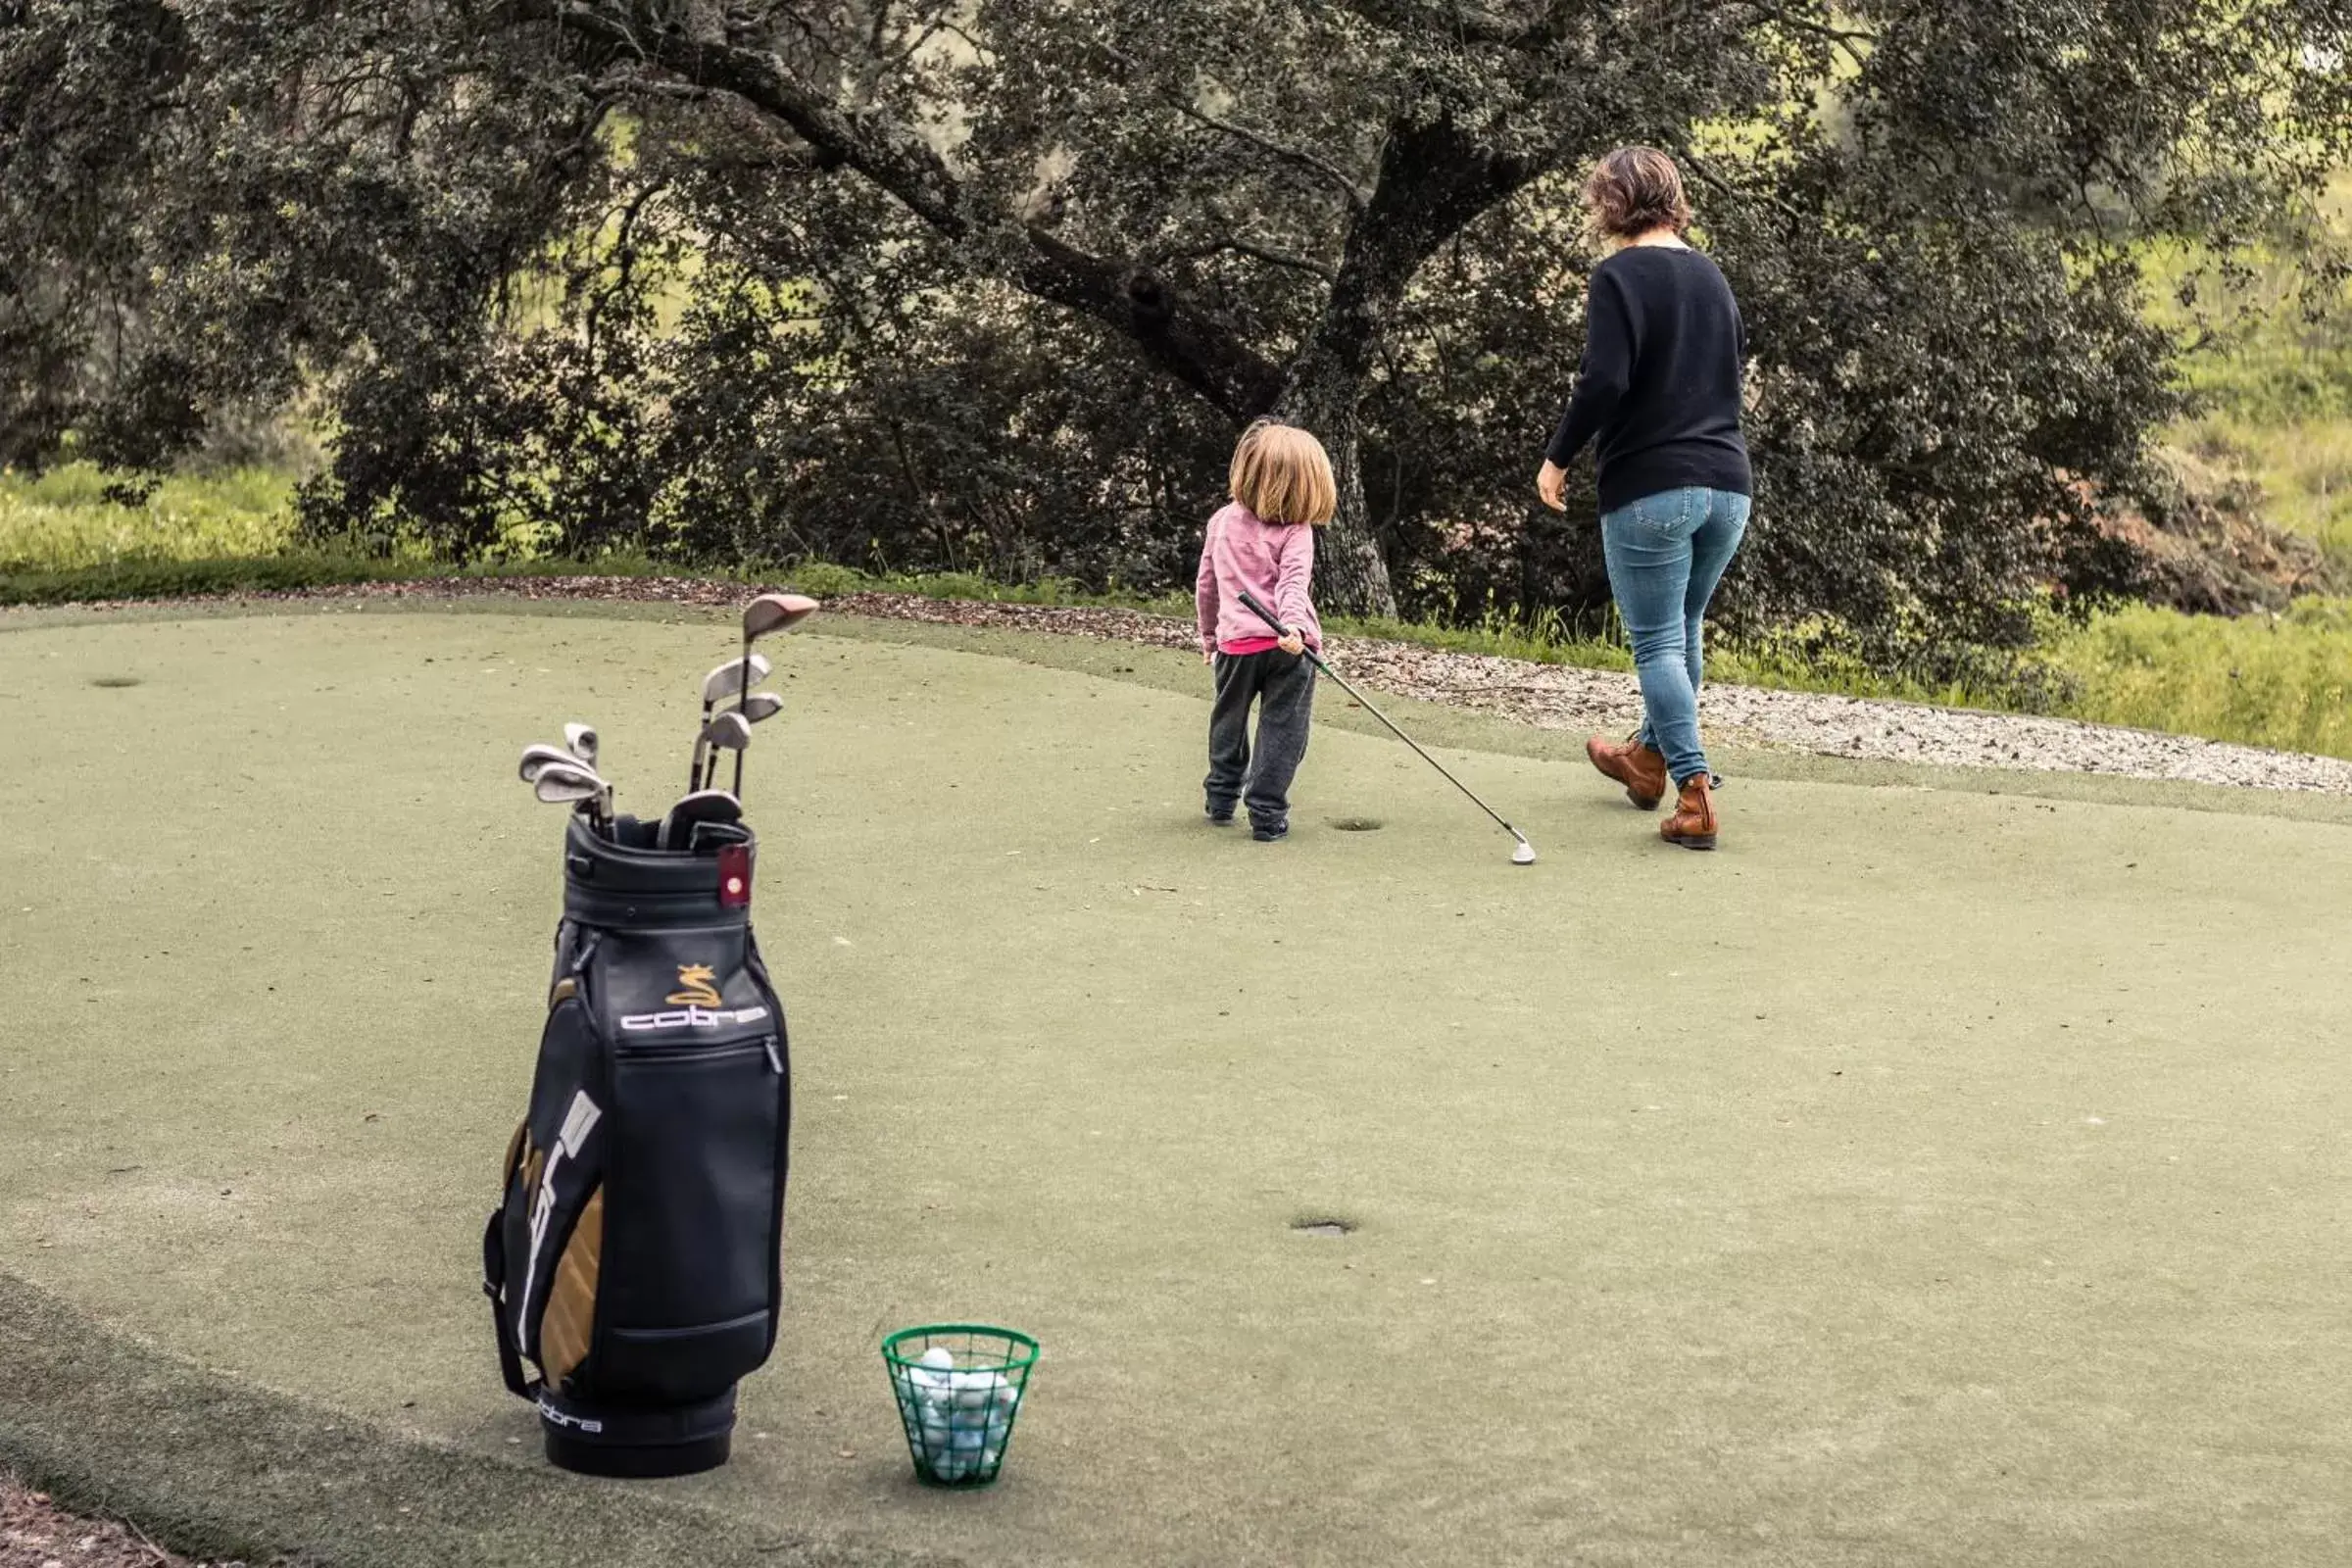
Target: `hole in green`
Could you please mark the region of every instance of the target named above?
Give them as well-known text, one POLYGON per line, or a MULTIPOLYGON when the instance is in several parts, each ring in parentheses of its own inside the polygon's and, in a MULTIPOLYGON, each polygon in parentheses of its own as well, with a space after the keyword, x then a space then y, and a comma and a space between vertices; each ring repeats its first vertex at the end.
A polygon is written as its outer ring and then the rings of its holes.
POLYGON ((134 676, 110 675, 93 678, 90 684, 101 689, 121 689, 134 687, 141 684, 140 678, 134 676))
POLYGON ((1381 828, 1383 824, 1379 819, 1352 816, 1332 819, 1330 825, 1336 830, 1346 832, 1364 832, 1375 831, 1381 828))
POLYGON ((1338 1218, 1318 1217, 1294 1222, 1292 1228, 1296 1234, 1322 1239, 1334 1239, 1347 1236, 1357 1227, 1351 1222, 1338 1218))

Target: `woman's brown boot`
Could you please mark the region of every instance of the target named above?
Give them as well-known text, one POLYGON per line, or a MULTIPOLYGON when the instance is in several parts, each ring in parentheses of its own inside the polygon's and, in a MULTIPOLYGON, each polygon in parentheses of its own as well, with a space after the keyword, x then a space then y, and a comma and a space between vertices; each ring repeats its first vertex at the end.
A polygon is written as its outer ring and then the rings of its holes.
POLYGON ((1660 753, 1641 743, 1638 735, 1621 744, 1607 742, 1597 736, 1589 738, 1587 745, 1588 758, 1599 772, 1624 786, 1628 798, 1636 808, 1645 810, 1655 809, 1667 792, 1668 782, 1665 760, 1660 753))
POLYGON ((1693 775, 1680 786, 1677 808, 1661 825, 1661 836, 1666 842, 1694 850, 1713 850, 1717 844, 1718 823, 1712 801, 1709 775, 1703 771, 1693 775))

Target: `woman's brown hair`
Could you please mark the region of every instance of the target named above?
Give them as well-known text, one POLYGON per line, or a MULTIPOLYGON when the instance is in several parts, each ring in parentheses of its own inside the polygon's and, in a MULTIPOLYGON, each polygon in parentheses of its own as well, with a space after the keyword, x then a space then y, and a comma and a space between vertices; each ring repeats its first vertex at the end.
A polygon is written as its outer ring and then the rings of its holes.
POLYGON ((1613 150, 1597 162, 1584 189, 1595 228, 1605 236, 1632 240, 1660 227, 1681 233, 1691 220, 1692 213, 1679 170, 1665 153, 1642 145, 1613 150))
POLYGON ((1262 520, 1270 523, 1322 525, 1332 521, 1337 506, 1336 476, 1325 449, 1310 432, 1268 418, 1259 418, 1245 431, 1236 448, 1229 474, 1231 497, 1262 520))

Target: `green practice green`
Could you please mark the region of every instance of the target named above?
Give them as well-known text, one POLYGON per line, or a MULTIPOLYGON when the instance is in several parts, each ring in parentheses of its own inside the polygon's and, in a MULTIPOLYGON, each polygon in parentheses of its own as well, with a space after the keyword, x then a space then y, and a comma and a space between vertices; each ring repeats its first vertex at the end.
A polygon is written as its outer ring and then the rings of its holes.
POLYGON ((559 896, 561 815, 514 779, 515 755, 574 718, 596 724, 623 810, 660 811, 683 785, 700 675, 734 647, 722 620, 370 612, 36 624, 0 634, 0 1267, 95 1330, 20 1333, 0 1377, 0 1457, 344 1561, 404 1561, 402 1506, 431 1512, 441 1558, 531 1562, 529 1521, 467 1515, 527 1481, 585 1510, 650 1495, 799 1543, 800 1561, 906 1561, 926 1550, 992 1564, 2337 1564, 2352 1533, 2352 1349, 2342 1294, 2352 1273, 2352 826, 2087 785, 2025 795, 1736 773, 1717 855, 1676 853, 1579 762, 1474 749, 1442 755, 1543 852, 1515 868, 1508 839, 1327 685, 1285 845, 1200 821, 1207 679, 1170 655, 1089 645, 1099 674, 1054 667, 1045 644, 823 623, 770 647, 787 711, 757 732, 745 791, 761 838, 755 918, 790 1011, 796 1107, 783 1328, 773 1362, 746 1385, 734 1462, 659 1489, 544 1480, 531 1412, 500 1388, 478 1280, 478 1235, 530 1077, 559 896), (71 1369, 118 1345, 241 1394, 243 1416, 465 1457, 441 1498, 354 1497, 336 1525, 273 1519, 204 1465, 205 1435, 163 1446, 43 1404, 71 1369), (1045 1346, 999 1488, 967 1497, 915 1488, 876 1347, 886 1331, 931 1320, 1003 1322, 1045 1346))

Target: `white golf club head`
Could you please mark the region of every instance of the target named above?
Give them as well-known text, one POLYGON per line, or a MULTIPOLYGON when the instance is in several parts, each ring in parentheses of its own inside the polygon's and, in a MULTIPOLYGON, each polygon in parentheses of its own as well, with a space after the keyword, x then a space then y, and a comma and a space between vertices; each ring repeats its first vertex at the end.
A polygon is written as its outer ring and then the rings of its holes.
POLYGON ((706 746, 723 750, 742 750, 751 739, 751 721, 740 710, 719 713, 704 727, 701 739, 706 746))
POLYGON ((574 758, 591 768, 597 767, 599 740, 596 730, 589 725, 574 722, 565 724, 564 732, 565 747, 574 758))
POLYGON ((542 769, 551 764, 576 766, 589 765, 574 754, 566 750, 543 744, 530 746, 522 754, 517 774, 525 783, 534 781, 542 769))
MULTIPOLYGON (((710 671, 703 682, 702 697, 706 710, 720 702, 740 696, 746 688, 745 661, 731 660, 710 671)), ((764 656, 754 653, 749 661, 749 683, 755 684, 768 676, 772 666, 764 656)))
POLYGON ((601 799, 606 787, 602 779, 574 763, 568 766, 552 762, 541 771, 533 782, 534 794, 540 802, 550 804, 575 804, 601 799))
POLYGON ((736 710, 752 724, 757 724, 776 715, 783 708, 783 700, 772 692, 755 692, 746 696, 736 710))

